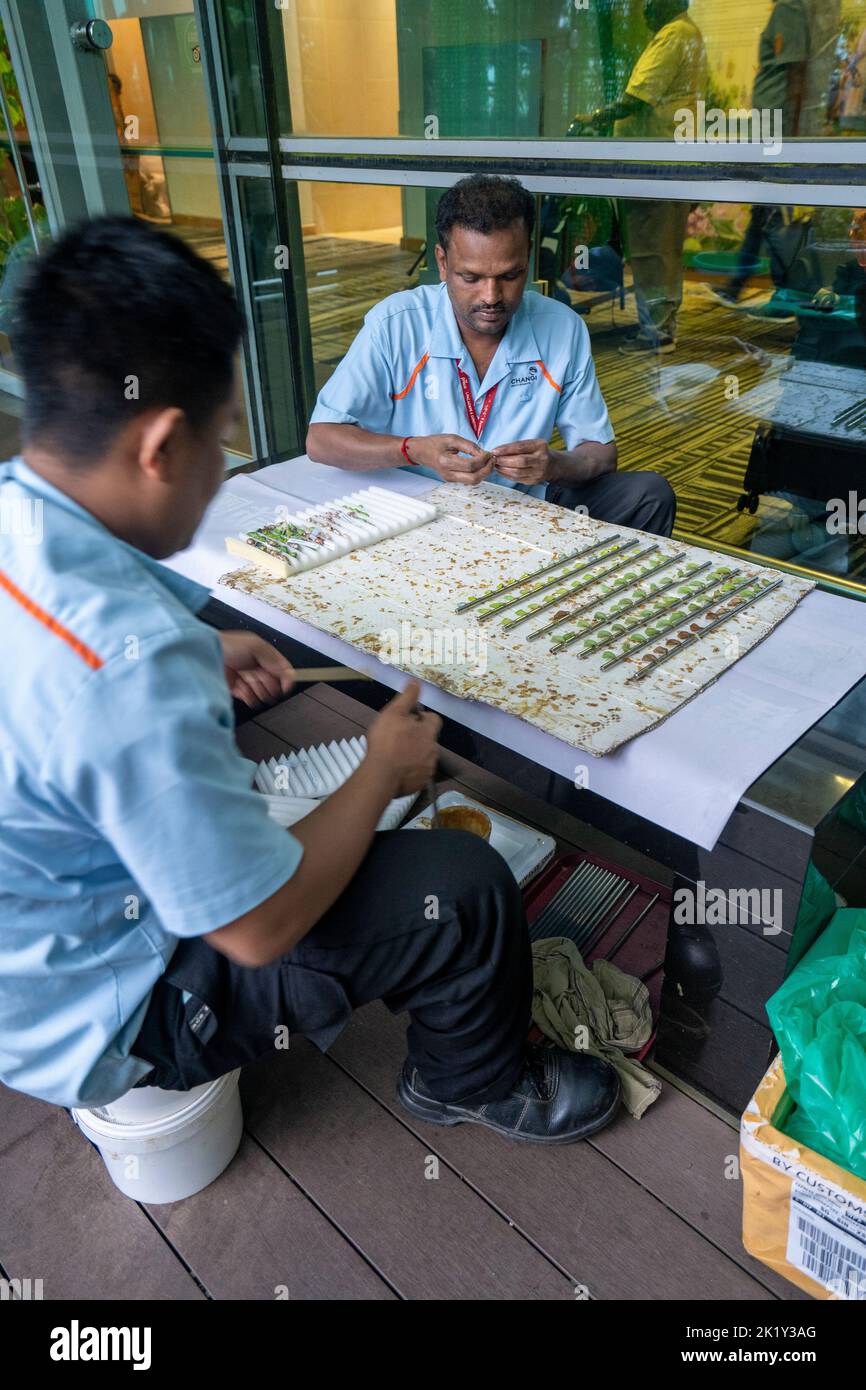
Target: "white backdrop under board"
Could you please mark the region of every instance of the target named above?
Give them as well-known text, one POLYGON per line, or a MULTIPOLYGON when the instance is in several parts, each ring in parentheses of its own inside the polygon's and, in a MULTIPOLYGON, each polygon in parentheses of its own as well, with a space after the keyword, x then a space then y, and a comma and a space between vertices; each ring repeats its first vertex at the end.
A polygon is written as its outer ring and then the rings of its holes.
MULTIPOLYGON (((746 789, 866 673, 866 604, 816 590, 765 640, 724 673, 717 682, 663 723, 603 759, 584 758, 591 791, 706 849, 711 849, 746 789)), ((331 500, 355 488, 375 484, 419 496, 437 485, 433 480, 403 471, 383 470, 361 474, 328 468, 302 457, 226 481, 208 512, 191 547, 165 563, 208 586, 221 601, 342 663, 364 671, 393 688, 403 687, 405 675, 342 641, 238 591, 216 585, 226 568, 225 535, 272 518, 277 504, 299 510, 313 502, 331 500)), ((572 780, 581 756, 574 748, 493 707, 463 700, 424 682, 421 700, 430 708, 572 780)))

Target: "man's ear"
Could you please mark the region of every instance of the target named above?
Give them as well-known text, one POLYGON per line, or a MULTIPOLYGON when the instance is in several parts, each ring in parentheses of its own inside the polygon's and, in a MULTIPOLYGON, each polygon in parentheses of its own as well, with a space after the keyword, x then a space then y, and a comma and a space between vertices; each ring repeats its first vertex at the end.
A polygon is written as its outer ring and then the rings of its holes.
POLYGON ((138 463, 148 477, 157 481, 168 481, 171 475, 178 450, 181 432, 185 423, 185 413, 178 407, 166 407, 151 415, 143 425, 138 442, 138 463))
POLYGON ((436 243, 435 252, 436 260, 440 275, 440 281, 445 281, 446 277, 446 254, 440 243, 436 243))

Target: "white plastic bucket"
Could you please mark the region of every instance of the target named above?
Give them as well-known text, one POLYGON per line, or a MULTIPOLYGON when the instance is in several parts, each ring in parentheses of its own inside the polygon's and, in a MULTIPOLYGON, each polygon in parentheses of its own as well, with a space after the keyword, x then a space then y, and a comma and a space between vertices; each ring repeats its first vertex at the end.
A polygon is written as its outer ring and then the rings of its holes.
POLYGON ((71 1110, 74 1121, 98 1148, 115 1185, 129 1197, 147 1203, 168 1203, 190 1196, 214 1181, 234 1157, 241 1139, 243 1119, 238 1086, 239 1069, 187 1092, 170 1092, 151 1087, 136 1088, 109 1105, 96 1110, 71 1110))
POLYGON ((187 1091, 166 1090, 155 1086, 143 1086, 134 1088, 107 1105, 92 1108, 83 1113, 121 1125, 143 1125, 167 1118, 189 1107, 214 1086, 215 1082, 206 1082, 187 1091))

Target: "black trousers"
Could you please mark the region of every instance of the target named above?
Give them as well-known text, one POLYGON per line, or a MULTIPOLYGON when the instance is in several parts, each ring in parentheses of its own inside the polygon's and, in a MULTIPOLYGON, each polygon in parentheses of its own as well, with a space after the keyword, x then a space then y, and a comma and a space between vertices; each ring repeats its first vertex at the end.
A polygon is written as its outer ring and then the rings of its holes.
POLYGON ((585 506, 589 517, 615 525, 623 525, 652 534, 666 537, 672 534, 676 513, 676 499, 672 487, 663 476, 652 471, 640 470, 608 473, 583 484, 553 482, 549 485, 546 500, 569 509, 585 506))
POLYGON ((521 1069, 525 1042, 531 1019, 532 975, 530 948, 520 889, 502 857, 481 839, 464 832, 440 830, 378 832, 371 849, 346 891, 292 952, 269 965, 255 968, 237 965, 200 938, 181 939, 165 973, 156 984, 132 1053, 155 1068, 140 1084, 185 1091, 285 1045, 287 1034, 303 1034, 324 1051, 338 1037, 354 1009, 380 998, 394 1014, 408 1009, 407 1053, 434 1097, 444 1101, 489 1101, 507 1094, 521 1069))

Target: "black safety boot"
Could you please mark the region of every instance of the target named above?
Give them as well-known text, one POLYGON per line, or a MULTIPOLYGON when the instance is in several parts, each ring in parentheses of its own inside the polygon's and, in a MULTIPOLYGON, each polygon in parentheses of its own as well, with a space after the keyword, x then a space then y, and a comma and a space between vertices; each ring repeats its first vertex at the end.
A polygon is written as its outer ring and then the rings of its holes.
POLYGON ((719 993, 723 983, 723 973, 720 955, 712 930, 704 924, 691 924, 683 925, 670 923, 664 966, 664 993, 674 994, 699 1010, 706 1007, 719 993))
POLYGON ((610 1064, 585 1052, 569 1052, 547 1041, 527 1046, 525 1064, 511 1092, 504 1098, 480 1104, 442 1102, 430 1096, 416 1069, 406 1060, 397 1087, 398 1098, 411 1115, 434 1124, 454 1125, 466 1122, 484 1125, 512 1139, 541 1143, 570 1143, 602 1130, 613 1118, 619 1106, 620 1084, 616 1071, 610 1064))

